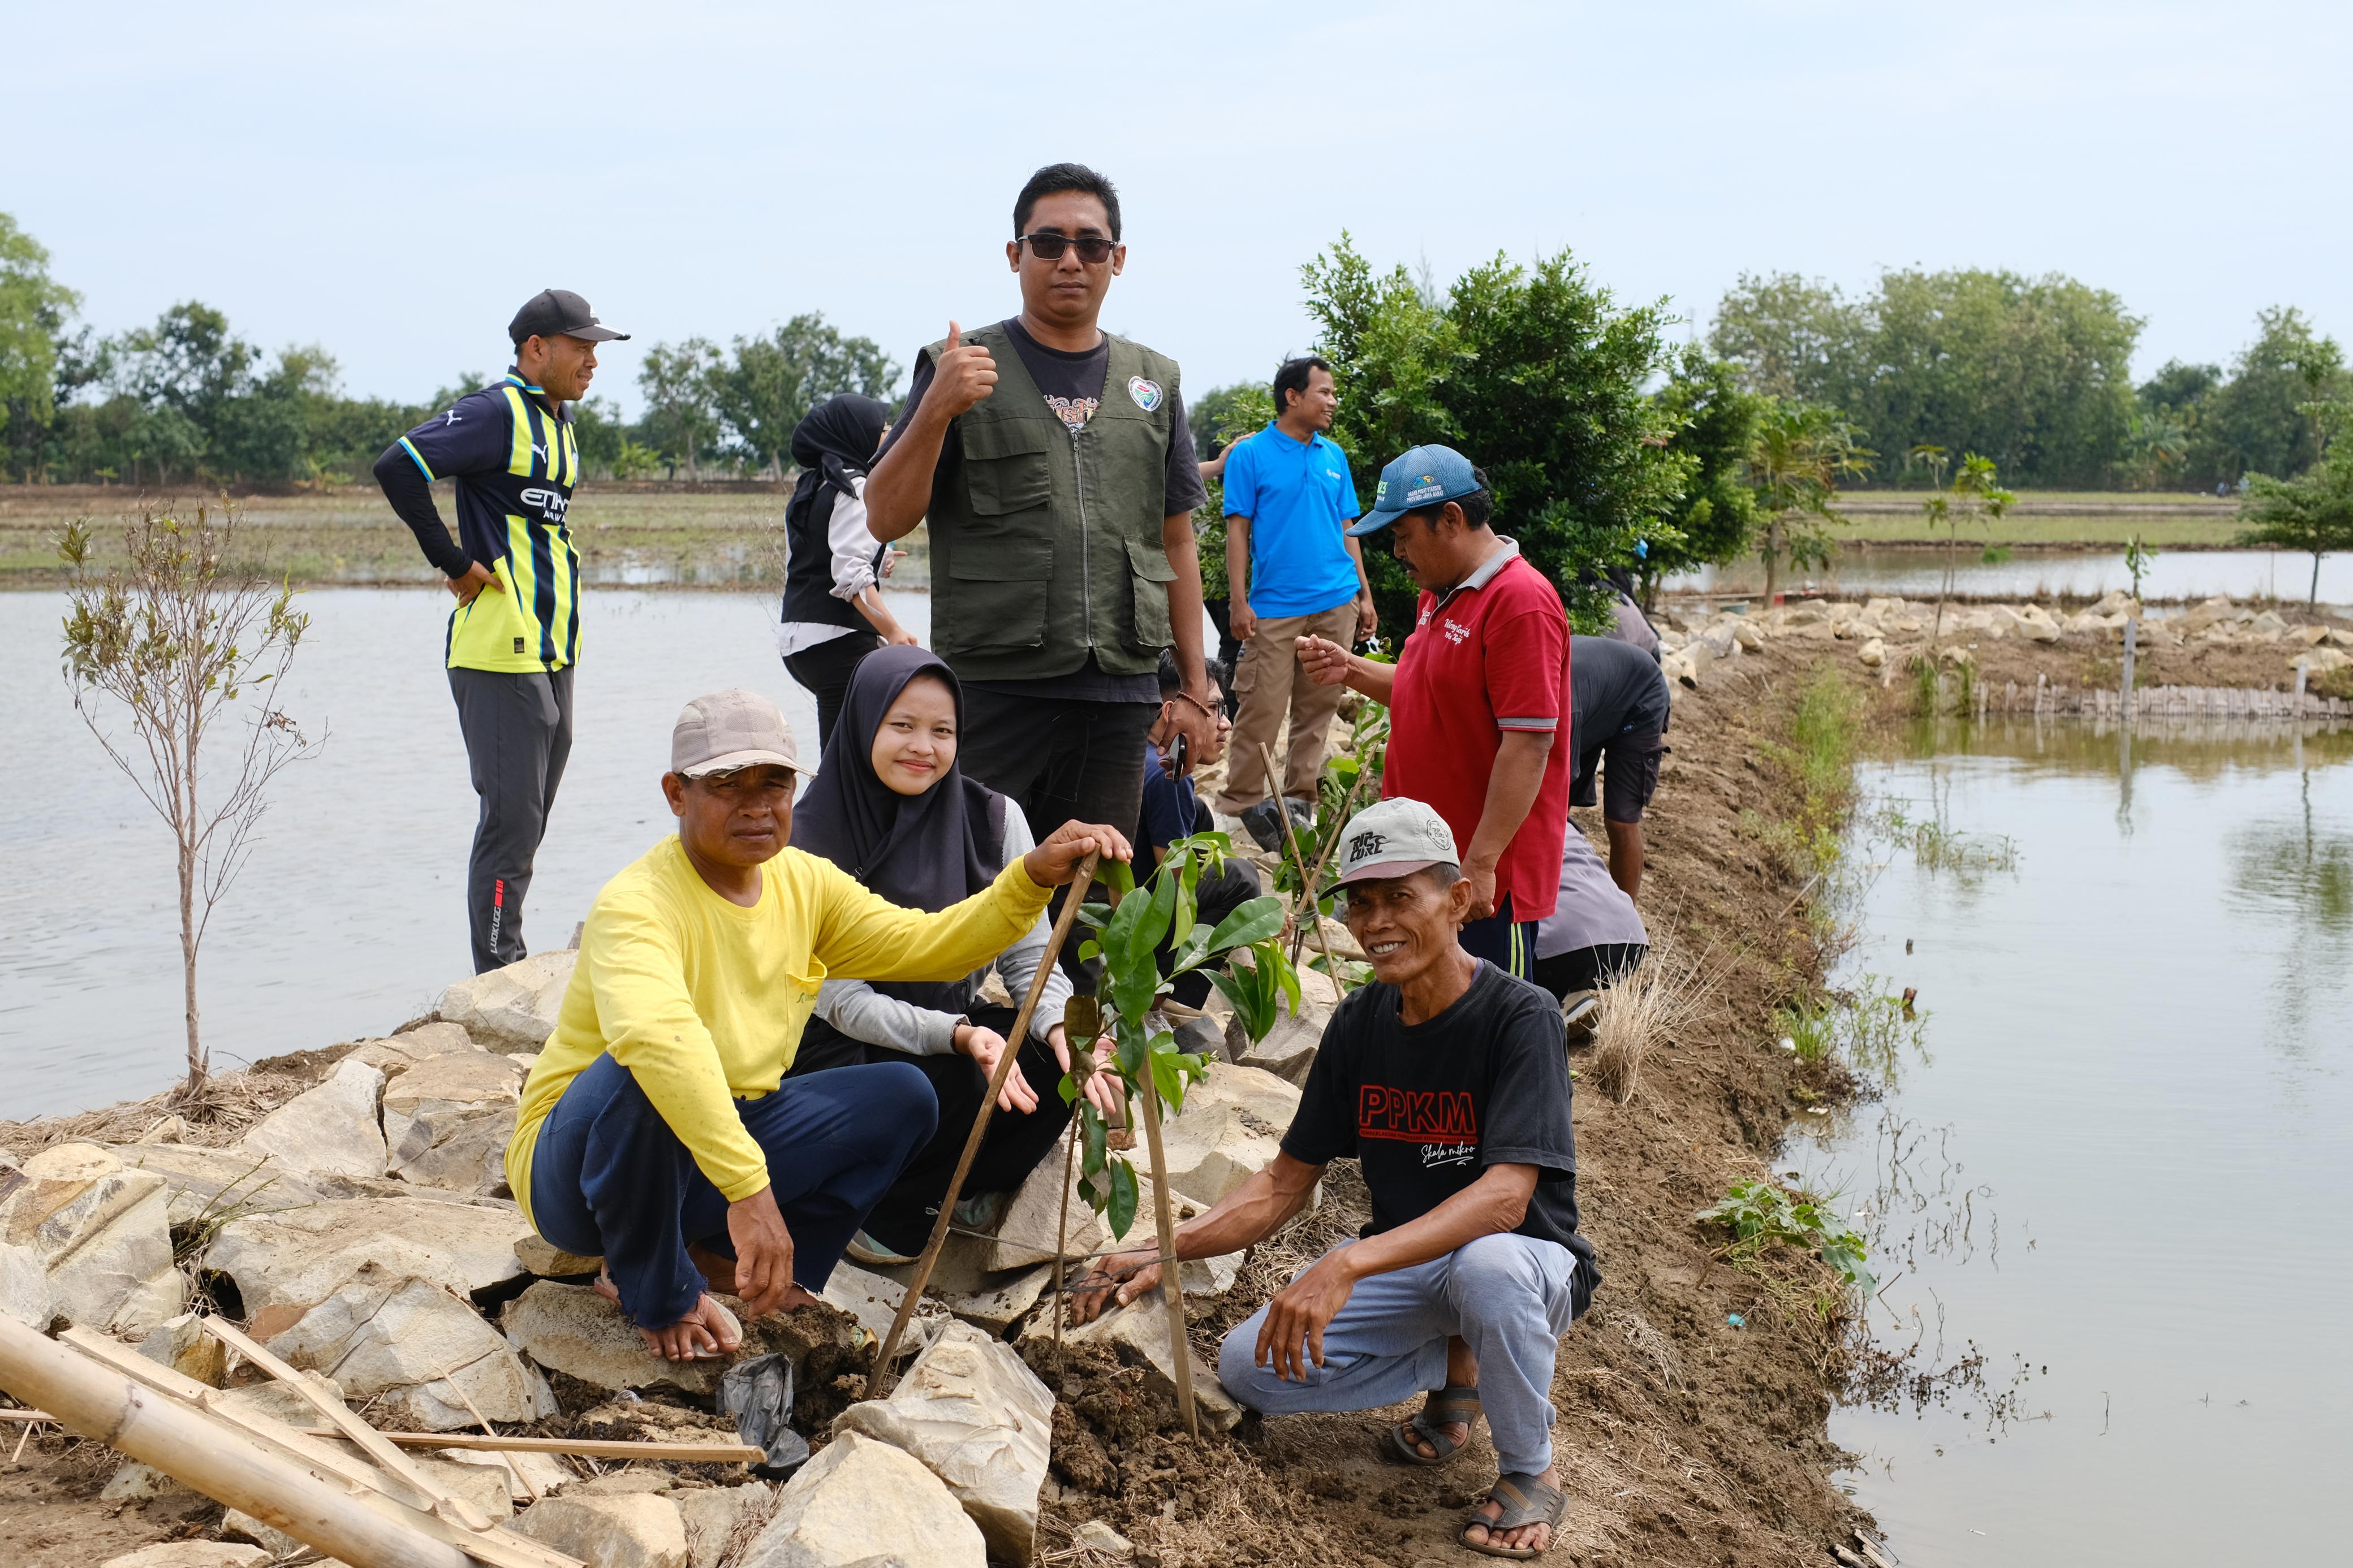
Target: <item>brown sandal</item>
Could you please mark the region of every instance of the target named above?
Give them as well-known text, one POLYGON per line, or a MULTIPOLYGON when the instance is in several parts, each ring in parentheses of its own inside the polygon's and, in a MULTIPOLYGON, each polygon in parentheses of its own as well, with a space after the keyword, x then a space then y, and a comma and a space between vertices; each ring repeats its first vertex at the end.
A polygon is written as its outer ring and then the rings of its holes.
POLYGON ((1446 1463, 1467 1444, 1482 1415, 1482 1407, 1475 1385, 1449 1385, 1427 1394, 1423 1409, 1404 1422, 1388 1427, 1388 1446, 1391 1457, 1418 1467, 1434 1467, 1446 1463), (1441 1428, 1458 1423, 1466 1426, 1465 1436, 1459 1442, 1447 1436, 1441 1428), (1406 1434, 1409 1427, 1433 1449, 1433 1455, 1424 1456, 1406 1434))
POLYGON ((1501 1475, 1482 1502, 1492 1500, 1501 1505, 1500 1513, 1493 1521, 1474 1511, 1458 1539, 1461 1547, 1478 1553, 1514 1560, 1530 1560, 1539 1556, 1558 1540, 1560 1521, 1566 1510, 1566 1492, 1528 1473, 1501 1475), (1548 1525, 1552 1536, 1546 1548, 1499 1546, 1492 1543, 1496 1534, 1538 1523, 1548 1525), (1487 1531, 1488 1542, 1473 1542, 1467 1538, 1467 1530, 1474 1524, 1487 1531))

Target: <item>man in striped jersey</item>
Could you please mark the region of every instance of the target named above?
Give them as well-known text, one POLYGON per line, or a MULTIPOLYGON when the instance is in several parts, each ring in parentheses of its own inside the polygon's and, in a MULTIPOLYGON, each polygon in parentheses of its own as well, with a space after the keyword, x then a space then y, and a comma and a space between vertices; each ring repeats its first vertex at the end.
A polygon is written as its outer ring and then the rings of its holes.
POLYGON ((525 303, 509 325, 516 363, 501 382, 461 398, 386 449, 373 469, 385 494, 457 600, 445 636, 445 658, 480 808, 465 890, 472 955, 477 973, 522 959, 522 904, 572 741, 572 670, 579 641, 578 563, 565 520, 580 462, 567 405, 584 397, 596 369, 597 343, 628 337, 601 325, 581 295, 546 289, 525 303), (459 528, 454 540, 435 508, 429 484, 438 478, 454 480, 459 528))

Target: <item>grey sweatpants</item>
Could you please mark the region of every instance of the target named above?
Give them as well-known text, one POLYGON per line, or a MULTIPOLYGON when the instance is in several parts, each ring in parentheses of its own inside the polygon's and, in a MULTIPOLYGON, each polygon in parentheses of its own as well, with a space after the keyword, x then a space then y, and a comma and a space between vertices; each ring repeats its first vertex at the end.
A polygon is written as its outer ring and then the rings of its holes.
POLYGON ((1479 1364, 1479 1394, 1504 1473, 1538 1474, 1551 1463, 1554 1412, 1549 1397, 1558 1342, 1572 1322, 1575 1257, 1559 1243, 1508 1234, 1480 1237, 1443 1258, 1363 1279, 1323 1332, 1324 1366, 1307 1363, 1304 1381, 1286 1381, 1254 1364, 1255 1347, 1268 1310, 1264 1307, 1228 1333, 1219 1350, 1219 1380, 1237 1401, 1265 1415, 1363 1410, 1395 1405, 1445 1385, 1448 1339, 1458 1335, 1467 1342, 1479 1364))
POLYGON ((510 673, 453 668, 448 671, 480 807, 468 872, 466 903, 472 957, 478 973, 526 957, 521 918, 534 861, 571 746, 573 669, 567 667, 550 672, 510 673))

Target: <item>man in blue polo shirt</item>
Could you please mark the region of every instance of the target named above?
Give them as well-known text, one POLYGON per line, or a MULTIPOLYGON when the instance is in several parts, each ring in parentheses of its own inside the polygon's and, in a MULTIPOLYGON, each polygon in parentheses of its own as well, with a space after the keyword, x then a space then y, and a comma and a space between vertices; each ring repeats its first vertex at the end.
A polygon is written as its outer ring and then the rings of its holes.
POLYGON ((1244 646, 1233 683, 1240 699, 1225 787, 1215 805, 1220 813, 1237 817, 1264 850, 1282 844, 1283 816, 1312 825, 1326 735, 1343 694, 1340 688, 1316 684, 1300 669, 1294 653, 1300 637, 1317 637, 1345 647, 1372 633, 1377 623, 1357 543, 1344 531, 1358 511, 1346 454, 1326 437, 1337 409, 1334 379, 1327 362, 1311 355, 1285 362, 1271 384, 1277 416, 1266 429, 1229 449, 1223 476, 1232 636, 1244 646), (1261 749, 1271 749, 1288 710, 1291 747, 1278 801, 1261 749))
POLYGON ((572 671, 579 642, 578 563, 565 519, 580 461, 567 405, 585 395, 596 367, 596 344, 628 336, 602 326, 578 293, 546 289, 525 303, 510 323, 515 364, 499 383, 462 397, 385 450, 374 467, 375 477, 456 600, 445 635, 445 659, 480 807, 465 891, 470 943, 478 973, 526 957, 521 925, 522 904, 572 741, 572 671), (453 539, 434 506, 430 483, 453 479, 459 530, 453 539))

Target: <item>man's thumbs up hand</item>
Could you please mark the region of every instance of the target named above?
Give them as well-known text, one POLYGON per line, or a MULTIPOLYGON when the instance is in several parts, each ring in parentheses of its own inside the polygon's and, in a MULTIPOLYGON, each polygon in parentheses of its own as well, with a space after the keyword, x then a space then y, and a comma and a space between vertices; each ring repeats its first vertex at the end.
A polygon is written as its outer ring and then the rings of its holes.
POLYGON ((962 344, 960 325, 952 319, 944 346, 935 364, 934 380, 926 399, 938 399, 950 418, 959 416, 990 395, 998 378, 990 352, 986 346, 962 344))

